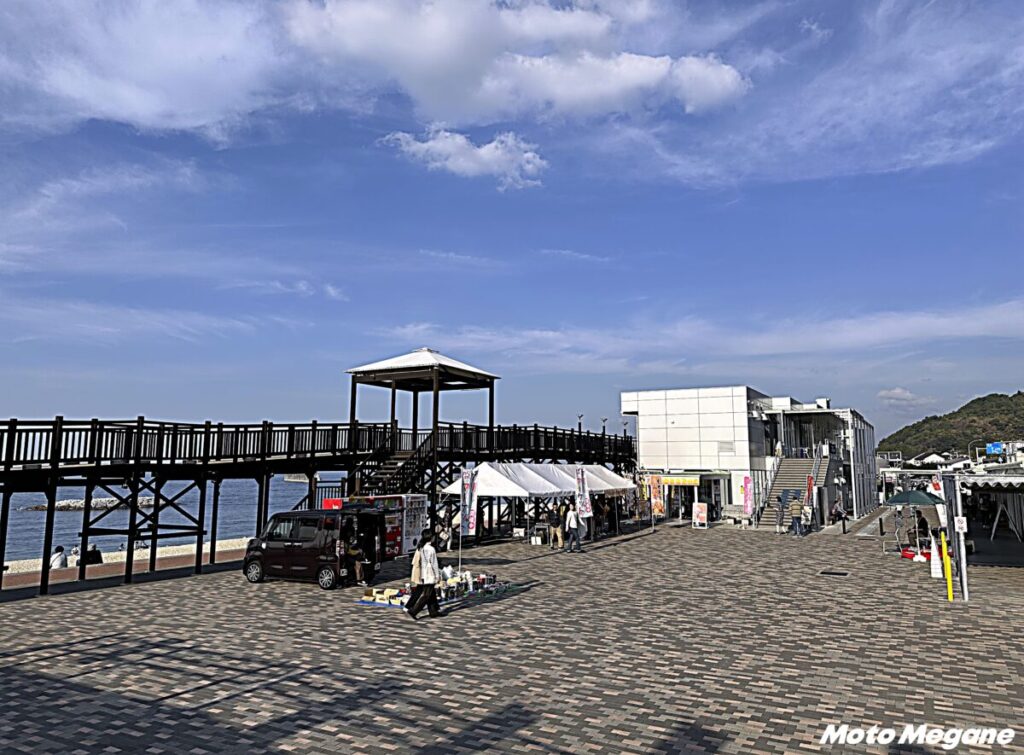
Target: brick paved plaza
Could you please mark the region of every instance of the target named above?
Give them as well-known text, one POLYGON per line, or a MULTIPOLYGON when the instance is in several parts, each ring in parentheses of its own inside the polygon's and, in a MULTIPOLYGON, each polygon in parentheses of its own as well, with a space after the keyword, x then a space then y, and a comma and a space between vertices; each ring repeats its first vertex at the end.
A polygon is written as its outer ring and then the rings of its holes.
POLYGON ((788 752, 814 750, 826 723, 1011 726, 1024 738, 1024 571, 973 568, 971 606, 943 604, 941 585, 922 568, 881 554, 875 541, 818 535, 803 540, 720 528, 700 532, 663 526, 656 535, 636 535, 598 543, 582 555, 552 554, 545 548, 510 543, 470 551, 470 565, 531 586, 523 592, 415 624, 396 609, 357 607, 353 590, 324 593, 314 585, 281 582, 252 586, 235 571, 0 604, 0 750, 17 752, 453 752, 486 749, 526 752, 788 752), (849 570, 849 577, 818 576, 827 568, 849 570))

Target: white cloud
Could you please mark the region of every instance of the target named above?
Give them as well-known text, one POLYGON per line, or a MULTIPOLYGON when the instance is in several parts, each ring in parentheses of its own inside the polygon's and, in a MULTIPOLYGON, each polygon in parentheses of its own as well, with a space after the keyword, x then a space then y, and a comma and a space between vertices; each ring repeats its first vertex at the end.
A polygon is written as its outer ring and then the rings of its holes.
POLYGON ((425 119, 450 123, 489 123, 499 119, 547 112, 577 117, 629 112, 677 98, 688 113, 713 107, 741 95, 748 85, 735 69, 713 57, 655 55, 630 52, 627 40, 617 35, 619 19, 599 5, 588 8, 529 2, 505 5, 487 0, 330 0, 322 6, 301 3, 292 5, 288 28, 298 44, 315 52, 330 64, 354 67, 368 80, 390 81, 409 96, 425 119))
POLYGON ((287 74, 286 55, 277 43, 278 34, 262 4, 225 0, 178 0, 172 3, 126 2, 110 3, 99 0, 61 0, 39 3, 14 0, 0 11, 0 86, 6 100, 0 119, 10 125, 58 128, 92 118, 128 123, 143 129, 199 129, 214 133, 231 122, 280 100, 278 75, 287 74))
POLYGON ((895 387, 881 390, 877 393, 877 397, 885 407, 894 412, 910 414, 916 413, 924 409, 935 405, 936 400, 932 397, 918 395, 903 387, 895 387))
POLYGON ((323 286, 325 295, 330 299, 336 301, 346 302, 350 300, 349 296, 340 288, 332 284, 328 283, 323 286))
POLYGON ((492 141, 478 146, 472 143, 465 135, 435 128, 428 131, 422 141, 405 132, 391 133, 383 141, 394 146, 412 160, 422 163, 432 170, 444 170, 460 176, 469 177, 489 176, 496 178, 500 189, 516 189, 540 185, 539 175, 548 165, 535 150, 535 145, 529 144, 512 132, 499 133, 492 141))

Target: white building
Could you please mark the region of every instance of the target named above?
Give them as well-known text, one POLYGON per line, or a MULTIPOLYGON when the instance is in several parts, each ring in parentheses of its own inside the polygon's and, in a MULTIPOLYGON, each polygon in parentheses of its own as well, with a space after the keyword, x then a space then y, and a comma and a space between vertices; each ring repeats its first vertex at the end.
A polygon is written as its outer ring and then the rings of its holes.
POLYGON ((856 518, 877 507, 874 428, 855 409, 833 408, 827 398, 806 405, 789 397, 770 397, 748 386, 732 386, 627 392, 621 394, 621 413, 637 416, 638 464, 644 470, 665 474, 670 513, 696 499, 708 502, 713 515, 742 514, 746 497, 756 511, 783 489, 806 489, 806 477, 812 474, 822 508, 825 513, 838 495, 856 518))

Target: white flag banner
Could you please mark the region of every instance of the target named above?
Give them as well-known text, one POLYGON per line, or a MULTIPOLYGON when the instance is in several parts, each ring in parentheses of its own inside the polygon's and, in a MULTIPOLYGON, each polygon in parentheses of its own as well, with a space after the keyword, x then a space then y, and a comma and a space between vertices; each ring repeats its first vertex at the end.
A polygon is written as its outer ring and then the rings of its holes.
POLYGON ((476 516, 475 493, 476 480, 473 471, 469 469, 463 469, 462 474, 460 518, 461 535, 469 535, 476 532, 476 516))
POLYGON ((577 511, 581 519, 591 517, 593 514, 589 491, 586 478, 586 472, 583 466, 577 465, 576 470, 576 491, 577 511))

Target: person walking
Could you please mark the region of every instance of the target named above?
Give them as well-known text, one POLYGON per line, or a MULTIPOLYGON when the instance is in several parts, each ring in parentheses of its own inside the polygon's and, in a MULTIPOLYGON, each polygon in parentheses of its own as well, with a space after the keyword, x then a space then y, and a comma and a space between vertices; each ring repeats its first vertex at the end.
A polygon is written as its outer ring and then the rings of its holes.
POLYGON ((580 537, 580 530, 581 520, 577 511, 575 503, 570 503, 568 511, 565 520, 565 524, 566 544, 565 549, 570 552, 582 552, 580 537))
POLYGON ((554 505, 548 512, 549 545, 553 551, 556 547, 560 550, 564 549, 564 541, 562 521, 558 505, 554 505))
POLYGON ((405 609, 410 618, 417 620, 418 613, 426 606, 429 614, 432 618, 439 616, 440 612, 435 585, 439 581, 440 573, 434 543, 434 533, 429 529, 423 529, 413 559, 412 579, 414 586, 408 603, 405 609))
POLYGON ((784 504, 782 495, 777 495, 776 500, 776 513, 775 534, 783 534, 785 530, 785 517, 787 512, 784 504))
POLYGON ((790 498, 788 509, 791 520, 792 535, 797 536, 801 536, 804 534, 802 522, 803 508, 798 494, 790 498))

